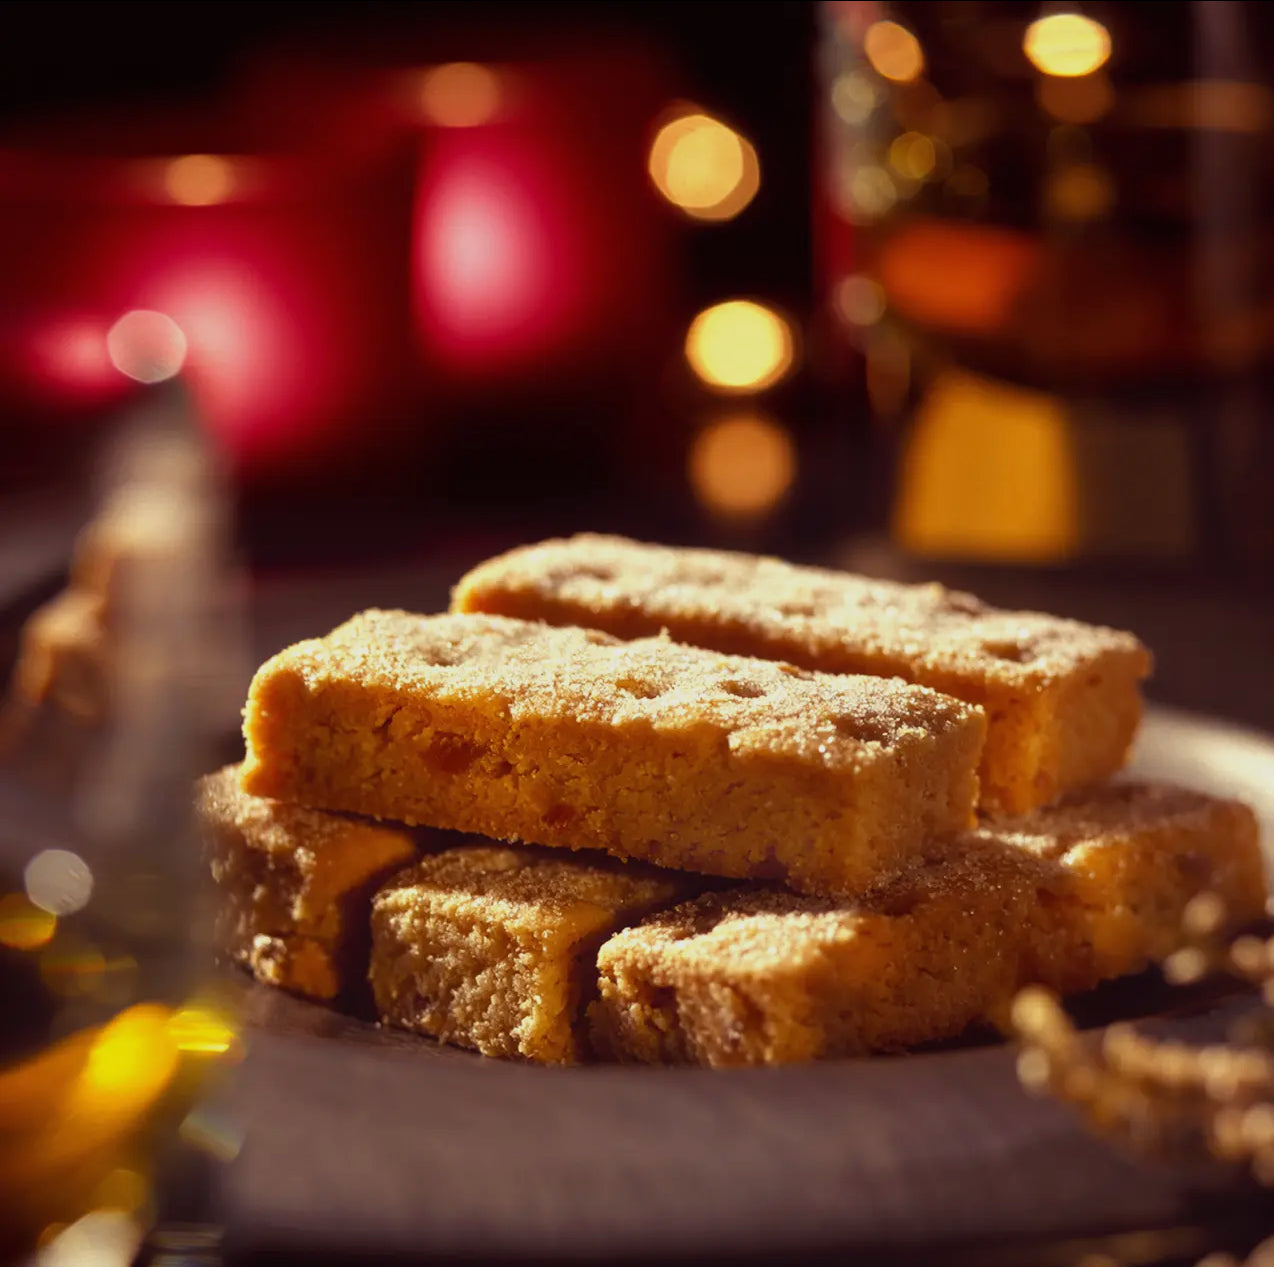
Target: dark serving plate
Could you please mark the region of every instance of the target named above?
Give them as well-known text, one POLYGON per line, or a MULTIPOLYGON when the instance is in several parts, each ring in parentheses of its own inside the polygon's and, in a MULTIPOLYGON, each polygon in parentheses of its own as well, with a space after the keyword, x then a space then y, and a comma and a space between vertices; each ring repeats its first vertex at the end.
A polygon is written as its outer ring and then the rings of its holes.
MULTIPOLYGON (((767 1070, 718 1071, 600 1066, 556 1070, 486 1060, 253 986, 247 995, 248 1053, 216 1107, 244 1131, 245 1146, 217 1179, 216 1210, 230 1260, 445 1260, 516 1261, 819 1259, 842 1261, 1074 1262, 1086 1248, 1115 1251, 1125 1262, 1186 1261, 1260 1223, 1259 1202, 1221 1173, 1134 1160, 1089 1135, 1067 1107, 1029 1097, 1017 1086, 1012 1048, 987 1036, 962 1045, 906 1055, 767 1070)), ((1151 709, 1132 771, 1246 799, 1259 810, 1269 842, 1274 824, 1274 739, 1187 714, 1151 709)), ((1174 993, 1150 972, 1076 1001, 1077 1016, 1092 1027, 1122 1016, 1148 1017, 1157 1031, 1193 1039, 1217 1037, 1250 1001, 1237 993, 1174 993)))

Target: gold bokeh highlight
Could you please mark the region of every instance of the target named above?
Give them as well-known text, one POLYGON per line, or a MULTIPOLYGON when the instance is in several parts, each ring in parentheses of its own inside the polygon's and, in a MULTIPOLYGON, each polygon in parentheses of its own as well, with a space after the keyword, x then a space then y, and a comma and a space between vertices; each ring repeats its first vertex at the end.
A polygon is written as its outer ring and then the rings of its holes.
POLYGON ((1044 213, 1051 219, 1076 223, 1101 219, 1110 214, 1116 201, 1116 185, 1114 179, 1106 169, 1091 163, 1079 163, 1063 167, 1047 176, 1043 188, 1044 213))
POLYGON ((1078 77, 1090 75, 1099 70, 1110 59, 1112 48, 1110 33, 1100 22, 1079 13, 1061 11, 1038 18, 1028 26, 1023 41, 1023 51, 1033 66, 1043 74, 1061 77, 1078 77))
POLYGON ((129 1116, 155 1100, 176 1072, 179 1058, 178 1049, 168 1031, 168 1011, 159 1005, 138 1004, 119 1014, 100 1031, 89 1050, 87 1062, 72 1095, 103 1110, 109 1105, 111 1116, 129 1116))
POLYGON ((469 62, 454 62, 431 68, 421 75, 419 90, 419 102, 422 114, 427 121, 440 127, 457 128, 477 127, 490 122, 501 112, 502 96, 500 77, 488 67, 469 62))
POLYGON ((1079 494, 1076 455, 1063 406, 1051 396, 1002 384, 962 371, 946 370, 935 379, 916 416, 903 461, 893 525, 894 538, 906 549, 928 557, 978 558, 1008 562, 1040 563, 1073 557, 1080 542, 1079 494))
POLYGON ((865 32, 863 47, 868 61, 874 70, 884 78, 897 83, 912 82, 922 74, 925 66, 923 50, 914 34, 896 22, 884 20, 873 23, 865 32))
POLYGON ((886 215, 898 200, 899 189, 886 168, 873 164, 868 164, 853 171, 849 178, 846 189, 847 199, 844 209, 849 219, 855 223, 869 223, 886 215))
POLYGON ((181 1052, 202 1055, 219 1055, 232 1051, 238 1040, 237 1031, 230 1018, 219 1009, 209 1005, 194 1003, 183 1007, 173 1013, 168 1023, 169 1036, 181 1052))
POLYGON ((685 354, 692 369, 703 382, 712 387, 731 392, 760 391, 778 382, 792 366, 795 354, 792 332, 784 318, 770 308, 750 300, 732 300, 709 307, 696 317, 688 330, 685 343, 685 354))
POLYGON ((870 81, 862 74, 850 73, 838 76, 831 86, 831 105, 836 114, 843 122, 852 126, 862 126, 879 104, 878 94, 870 81))
POLYGON ((1090 75, 1066 78, 1046 76, 1037 81, 1036 100, 1045 112, 1060 122, 1078 125, 1092 124, 1109 112, 1115 103, 1114 89, 1107 75, 1102 70, 1090 75))
POLYGON ((728 518, 757 518, 774 510, 788 493, 797 473, 796 449, 786 428, 761 413, 747 413, 724 418, 705 427, 695 439, 689 453, 688 474, 696 499, 710 512, 728 518))
POLYGON ((890 144, 888 155, 890 166, 900 175, 909 180, 923 181, 933 173, 937 164, 937 152, 933 139, 926 135, 912 130, 898 135, 890 144))
POLYGON ((725 221, 739 214, 752 200, 760 188, 760 168, 755 149, 742 135, 721 121, 701 112, 681 113, 660 127, 652 143, 648 161, 649 174, 658 191, 671 203, 695 219, 725 221))
POLYGON ((46 945, 54 936, 57 926, 57 919, 55 915, 32 902, 26 895, 15 893, 9 893, 0 898, 0 945, 19 950, 34 950, 46 945))

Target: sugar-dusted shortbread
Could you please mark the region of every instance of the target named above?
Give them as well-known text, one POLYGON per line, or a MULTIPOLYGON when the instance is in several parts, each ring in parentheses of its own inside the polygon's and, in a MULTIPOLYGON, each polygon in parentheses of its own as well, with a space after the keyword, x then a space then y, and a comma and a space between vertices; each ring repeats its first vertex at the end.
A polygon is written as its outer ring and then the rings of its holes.
POLYGON ((710 894, 649 919, 611 938, 599 952, 600 997, 591 1010, 595 1048, 605 1057, 653 1063, 780 1064, 906 1048, 956 1035, 993 1012, 1015 987, 1020 930, 1029 914, 1031 887, 1016 860, 964 853, 920 865, 868 897, 850 901, 799 895, 769 887, 710 894))
POLYGON ((1142 711, 1138 684, 1151 670, 1150 654, 1133 635, 1038 613, 1003 611, 935 584, 905 585, 743 554, 642 544, 617 537, 583 535, 517 549, 480 565, 460 581, 453 594, 452 609, 598 628, 627 639, 666 630, 676 640, 724 652, 769 657, 823 672, 897 675, 986 708, 989 726, 981 773, 981 806, 989 812, 1017 813, 1051 801, 1068 790, 1088 786, 1122 767, 1142 711))
POLYGON ((596 991, 596 953, 604 938, 654 909, 676 903, 702 887, 693 877, 592 855, 475 842, 432 855, 393 879, 373 900, 371 980, 378 1012, 383 1020, 494 1056, 519 1057, 546 1063, 572 1063, 587 1055, 585 1012, 596 991))
POLYGON ((1019 819, 965 833, 925 863, 858 901, 837 903, 763 888, 707 895, 616 934, 599 951, 600 995, 592 1010, 596 1045, 605 1053, 627 1060, 696 1062, 709 1065, 774 1064, 895 1049, 956 1035, 972 1023, 997 1017, 1016 987, 1034 981, 1070 993, 1140 968, 1178 943, 1185 903, 1202 889, 1219 893, 1236 924, 1255 917, 1263 910, 1265 883, 1254 815, 1245 806, 1162 785, 1101 788, 1019 819))
POLYGON ((223 953, 248 967, 259 980, 324 1001, 357 991, 366 977, 369 901, 375 886, 416 857, 416 845, 411 832, 250 795, 240 790, 238 766, 229 766, 198 781, 194 806, 217 891, 217 941, 223 953))
POLYGON ((1263 915, 1267 884, 1257 818, 1247 805, 1162 783, 1116 783, 1075 794, 1053 808, 987 828, 976 834, 997 847, 1014 849, 1051 865, 1051 880, 1032 907, 1024 980, 1044 984, 1064 994, 1084 990, 1165 957, 1180 943, 1182 911, 1192 897, 1204 890, 1218 894, 1236 927, 1263 915))
POLYGON ((494 617, 368 611, 325 636, 278 653, 256 673, 246 708, 244 787, 254 793, 334 809, 552 846, 588 848, 703 874, 778 880, 804 892, 855 893, 900 870, 931 841, 971 824, 985 724, 982 712, 931 690, 879 678, 818 674, 769 661, 727 656, 655 638, 623 643, 602 633, 494 617))

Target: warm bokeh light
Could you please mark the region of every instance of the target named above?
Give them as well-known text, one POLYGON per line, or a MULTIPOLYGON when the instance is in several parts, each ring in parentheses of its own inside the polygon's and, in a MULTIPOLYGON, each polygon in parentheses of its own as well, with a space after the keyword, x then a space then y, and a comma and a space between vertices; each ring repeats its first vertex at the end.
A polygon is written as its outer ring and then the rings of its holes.
POLYGON ((1062 405, 1052 396, 1013 387, 961 371, 948 370, 937 376, 917 413, 902 465, 893 528, 897 540, 907 549, 926 556, 1037 562, 1068 558, 1078 549, 1080 526, 1078 476, 1073 440, 1062 405))
POLYGON ((937 161, 937 152, 934 142, 929 136, 913 131, 901 133, 889 146, 889 161, 894 170, 907 179, 921 181, 933 174, 937 161))
POLYGON ((923 51, 914 34, 896 22, 885 20, 873 23, 864 34, 864 51, 871 66, 883 77, 895 82, 905 83, 917 79, 923 71, 925 63, 923 51))
POLYGON ((748 300, 733 300, 712 306, 699 314, 691 324, 685 340, 685 354, 694 372, 708 385, 724 390, 741 392, 762 390, 780 381, 794 361, 794 340, 788 323, 772 309, 748 300))
POLYGON ((99 1112, 124 1117, 129 1107, 137 1109, 152 1101, 176 1071, 180 1053, 168 1030, 168 1011, 157 1005, 140 1003, 119 1014, 100 1031, 90 1050, 87 1062, 75 1090, 77 1095, 99 1112))
POLYGON ((1108 31, 1100 22, 1079 13, 1061 12, 1040 17, 1028 26, 1023 41, 1023 50, 1034 67, 1044 74, 1061 77, 1078 77, 1092 74, 1105 64, 1111 55, 1111 39, 1108 31))
POLYGON ((1046 76, 1037 81, 1036 98, 1041 108, 1054 118, 1062 122, 1080 125, 1091 123, 1105 115, 1114 106, 1115 94, 1108 76, 1100 71, 1095 74, 1069 78, 1046 76))
POLYGON ((180 1051, 197 1054, 223 1054, 230 1050, 237 1042, 237 1031, 228 1018, 217 1008, 203 1004, 190 1004, 174 1012, 168 1023, 169 1034, 180 1051))
POLYGON ((93 316, 76 316, 67 314, 37 321, 21 341, 23 363, 40 382, 42 391, 51 392, 67 400, 89 404, 114 394, 121 386, 120 376, 108 357, 106 340, 107 321, 93 316))
POLYGON ((851 126, 859 126, 866 122, 878 104, 877 92, 870 81, 859 73, 840 74, 834 81, 831 88, 831 103, 834 111, 841 120, 851 126))
POLYGON ((36 854, 27 864, 24 871, 24 882, 28 899, 38 907, 55 916, 64 916, 75 912, 87 905, 93 890, 93 876, 91 870, 81 857, 73 852, 61 849, 48 849, 36 854))
POLYGON ((151 384, 172 378, 181 370, 187 355, 187 340, 182 330, 174 320, 164 313, 146 309, 138 309, 126 313, 109 330, 106 340, 107 348, 111 361, 120 372, 139 382, 151 384))
POLYGON ((1023 232, 989 225, 954 224, 930 218, 915 218, 902 225, 883 245, 876 258, 875 269, 893 308, 904 318, 938 330, 977 335, 1004 329, 1014 320, 1014 312, 1038 274, 1042 252, 1038 240, 1023 232))
POLYGON ((688 465, 689 478, 696 497, 703 506, 714 513, 731 518, 754 518, 774 510, 791 488, 797 469, 796 451, 788 430, 762 414, 748 413, 716 421, 698 434, 691 448, 688 465))
POLYGON ((874 164, 858 167, 850 173, 841 190, 840 203, 846 217, 855 223, 869 223, 886 215, 898 199, 898 188, 887 170, 874 164))
POLYGON ((436 149, 422 179, 416 237, 417 297, 423 322, 432 340, 451 359, 479 361, 532 355, 555 341, 563 324, 575 316, 582 282, 560 193, 532 155, 495 137, 458 133, 436 149))
POLYGON ((1076 163, 1061 168, 1048 176, 1044 185, 1044 206, 1049 217, 1058 220, 1077 222, 1097 220, 1106 217, 1113 208, 1117 193, 1114 179, 1108 171, 1094 163, 1076 163))
MULTIPOLYGON (((0 1073, 0 1134, 8 1146, 0 1151, 0 1219, 7 1233, 19 1230, 41 1244, 40 1263, 77 1265, 133 1262, 140 1222, 149 1214, 152 1195, 145 1162, 153 1144, 154 1112, 185 1065, 169 1031, 169 1008, 147 1003, 123 1007, 103 1026, 83 1029, 0 1073), (101 1227, 89 1227, 91 1220, 121 1219, 120 1229, 134 1228, 133 1244, 110 1244, 101 1227), (75 1223, 75 1215, 84 1210, 93 1211, 75 1223)), ((180 1085, 182 1097, 195 1089, 189 1079, 180 1085)))
POLYGON ((841 279, 835 288, 833 300, 836 311, 848 323, 855 326, 873 326, 883 317, 886 307, 885 292, 878 282, 869 277, 855 274, 841 279))
POLYGON ((745 138, 724 123, 705 114, 697 112, 679 115, 659 129, 651 146, 648 167, 653 182, 667 200, 696 219, 722 221, 738 215, 754 198, 760 185, 760 169, 755 149, 745 138))
POLYGON ((53 938, 57 925, 57 918, 53 913, 37 905, 23 894, 11 893, 0 897, 0 944, 17 950, 33 950, 46 944, 53 938))
POLYGON ((311 442, 319 442, 327 415, 348 390, 346 349, 338 334, 340 315, 325 299, 320 279, 307 277, 300 260, 277 248, 272 252, 245 249, 231 239, 223 245, 183 239, 157 245, 154 256, 143 262, 134 294, 139 305, 170 317, 189 346, 182 373, 210 429, 238 458, 252 465, 280 460, 280 454, 295 457, 311 442))
POLYGON ((491 122, 500 111, 502 97, 500 77, 490 68, 470 62, 456 62, 432 68, 421 76, 419 102, 426 121, 442 127, 455 128, 475 127, 491 122))
POLYGON ((163 180, 165 192, 174 203, 190 206, 212 205, 225 201, 233 192, 235 185, 234 165, 226 158, 209 154, 190 154, 171 160, 165 167, 163 180))

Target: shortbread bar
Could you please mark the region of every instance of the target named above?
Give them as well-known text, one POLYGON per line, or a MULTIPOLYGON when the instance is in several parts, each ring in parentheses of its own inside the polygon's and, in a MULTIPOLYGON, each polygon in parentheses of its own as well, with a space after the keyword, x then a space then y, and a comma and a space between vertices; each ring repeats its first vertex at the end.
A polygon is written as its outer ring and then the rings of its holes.
POLYGON ((1151 656, 1133 635, 1041 614, 998 610, 938 585, 903 585, 742 554, 647 545, 615 537, 583 535, 517 549, 480 565, 460 581, 453 594, 452 609, 592 627, 631 639, 665 630, 676 640, 725 652, 769 657, 823 672, 896 675, 986 708, 989 726, 981 768, 981 806, 991 813, 1019 813, 1102 779, 1122 766, 1141 714, 1139 683, 1150 672, 1151 656))
POLYGON ((596 992, 596 953, 604 938, 656 908, 669 906, 699 891, 703 883, 687 875, 618 862, 603 855, 566 855, 558 851, 475 843, 434 854, 398 876, 373 901, 371 982, 378 1011, 383 1020, 494 1056, 519 1057, 546 1063, 572 1063, 588 1055, 585 1013, 596 992))
POLYGON ((1051 865, 1051 881, 1033 907, 1024 978, 1066 993, 1081 991, 1165 957, 1180 943, 1180 915, 1191 898, 1205 889, 1220 895, 1235 926, 1260 917, 1266 897, 1266 879, 1257 821, 1249 806, 1165 784, 1111 784, 1071 797, 1056 807, 976 833, 990 845, 1017 850, 1051 865))
POLYGON ((587 848, 711 875, 777 880, 804 891, 852 894, 903 868, 929 841, 971 825, 985 724, 981 711, 929 690, 882 679, 816 674, 767 661, 721 655, 656 638, 624 643, 605 634, 494 617, 371 611, 355 617, 326 638, 299 643, 265 663, 252 683, 245 716, 247 791, 311 805, 552 846, 587 848))
POLYGON ((367 973, 368 903, 375 887, 417 855, 412 833, 249 795, 240 790, 238 766, 227 767, 198 781, 194 806, 218 892, 217 941, 224 954, 249 968, 260 981, 323 1001, 356 994, 367 973))
POLYGON ((774 1064, 895 1049, 956 1035, 974 1022, 996 1017, 1015 988, 1032 980, 1071 992, 1138 969, 1176 943, 1185 902, 1202 888, 1219 892, 1236 924, 1258 916, 1264 904, 1265 885, 1254 817, 1245 806, 1163 786, 1142 785, 1098 790, 1001 826, 970 831, 909 873, 855 903, 837 903, 765 889, 707 895, 615 935, 599 951, 600 996, 591 1013, 598 1049, 635 1062, 688 1061, 711 1065, 774 1064))

